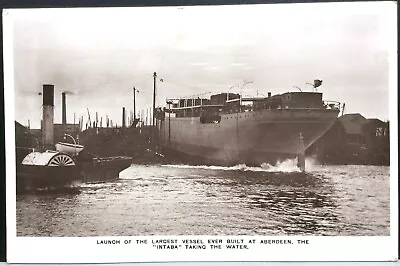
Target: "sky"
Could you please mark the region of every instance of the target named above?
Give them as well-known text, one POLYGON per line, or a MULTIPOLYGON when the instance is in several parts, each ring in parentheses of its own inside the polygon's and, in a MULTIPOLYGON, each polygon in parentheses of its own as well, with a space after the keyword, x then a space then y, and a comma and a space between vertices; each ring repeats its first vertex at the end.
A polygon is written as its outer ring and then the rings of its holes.
POLYGON ((55 123, 61 123, 61 92, 67 91, 67 121, 72 124, 75 113, 76 123, 81 115, 87 121, 87 108, 93 118, 96 111, 104 118, 107 114, 116 124, 121 124, 122 107, 133 109, 133 85, 139 90, 136 98, 137 112, 152 107, 153 72, 157 72, 157 106, 164 105, 167 97, 179 98, 194 95, 208 96, 212 93, 227 92, 232 85, 230 92, 239 93, 242 85, 247 81, 252 82, 242 87, 243 95, 253 96, 298 91, 294 86, 300 87, 304 91, 311 91, 312 87, 306 84, 316 79, 324 80, 319 90, 325 100, 335 100, 346 104, 345 113, 360 113, 367 118, 389 119, 389 69, 392 65, 388 52, 393 42, 396 4, 387 2, 352 3, 275 4, 228 6, 101 8, 47 9, 12 10, 14 54, 15 112, 16 120, 26 126, 29 118, 32 128, 40 128, 42 98, 38 94, 42 89, 43 84, 55 84, 55 123))

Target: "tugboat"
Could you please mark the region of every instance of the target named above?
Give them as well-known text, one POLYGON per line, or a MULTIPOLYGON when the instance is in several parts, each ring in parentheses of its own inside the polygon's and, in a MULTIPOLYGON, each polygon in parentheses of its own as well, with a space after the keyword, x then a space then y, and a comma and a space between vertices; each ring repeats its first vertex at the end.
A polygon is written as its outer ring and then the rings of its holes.
MULTIPOLYGON (((132 157, 123 156, 101 157, 96 156, 84 151, 84 146, 76 143, 72 144, 64 142, 59 142, 53 145, 54 131, 54 126, 53 122, 54 112, 54 85, 46 85, 43 85, 43 121, 42 134, 43 146, 40 150, 31 149, 31 151, 22 151, 16 146, 17 156, 16 175, 17 187, 17 191, 46 188, 51 189, 56 189, 69 186, 76 182, 100 182, 118 178, 118 173, 132 164, 132 157)), ((73 137, 65 133, 65 136, 73 137)))
POLYGON ((23 160, 21 164, 17 166, 17 191, 25 190, 29 190, 37 188, 57 188, 70 185, 74 182, 81 180, 80 174, 80 170, 75 160, 70 155, 58 152, 58 151, 47 150, 44 152, 38 152, 34 151, 28 154, 23 160))

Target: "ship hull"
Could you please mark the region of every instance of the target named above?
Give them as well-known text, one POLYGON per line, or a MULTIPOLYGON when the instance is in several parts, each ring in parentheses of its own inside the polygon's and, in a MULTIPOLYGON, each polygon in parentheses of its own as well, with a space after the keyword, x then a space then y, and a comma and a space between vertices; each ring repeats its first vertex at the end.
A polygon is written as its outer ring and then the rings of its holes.
POLYGON ((131 166, 132 162, 132 158, 130 157, 116 156, 118 157, 111 157, 99 159, 96 159, 90 162, 83 162, 80 164, 81 168, 81 173, 83 182, 102 182, 111 180, 119 178, 119 173, 123 170, 131 166))
POLYGON ((303 151, 309 147, 331 127, 336 119, 339 111, 327 109, 279 109, 275 110, 264 110, 234 114, 222 114, 220 123, 201 124, 199 117, 179 118, 166 116, 160 125, 160 137, 165 148, 199 158, 203 158, 205 162, 215 164, 232 165, 242 163, 259 166, 264 163, 275 163, 290 158, 295 158, 299 153, 299 136, 302 135, 304 146, 303 151))
POLYGON ((17 191, 20 192, 38 189, 43 188, 61 188, 69 185, 73 183, 81 180, 80 172, 78 166, 58 167, 47 167, 31 165, 20 165, 17 169, 17 174, 16 178, 17 184, 17 191))

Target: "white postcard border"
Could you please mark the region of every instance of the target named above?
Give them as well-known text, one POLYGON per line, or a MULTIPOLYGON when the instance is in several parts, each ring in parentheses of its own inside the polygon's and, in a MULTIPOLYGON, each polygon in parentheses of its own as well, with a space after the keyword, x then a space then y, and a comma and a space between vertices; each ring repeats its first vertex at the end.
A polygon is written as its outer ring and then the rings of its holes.
POLYGON ((109 237, 16 237, 16 230, 15 158, 14 97, 13 33, 12 16, 13 10, 3 10, 3 21, 4 43, 3 50, 4 62, 5 128, 6 147, 7 225, 7 261, 13 263, 80 263, 141 262, 178 261, 392 261, 397 260, 398 234, 398 173, 397 158, 398 154, 397 109, 397 44, 395 20, 397 14, 396 10, 390 9, 394 14, 392 48, 390 52, 390 103, 391 157, 390 176, 391 188, 390 217, 391 223, 390 236, 380 237, 278 237, 268 236, 264 237, 240 236, 163 236, 145 237, 141 236, 109 237), (262 240, 291 239, 295 244, 286 245, 272 244, 250 244, 249 249, 237 250, 216 249, 196 250, 189 250, 182 248, 175 250, 158 250, 151 244, 135 244, 138 239, 146 240, 150 243, 154 240, 161 239, 175 239, 182 245, 183 239, 201 239, 205 243, 210 239, 220 239, 225 242, 229 239, 241 239, 245 241, 254 240, 258 243, 262 240), (97 244, 103 240, 120 240, 121 244, 97 244), (308 240, 310 244, 296 244, 297 240, 308 240))

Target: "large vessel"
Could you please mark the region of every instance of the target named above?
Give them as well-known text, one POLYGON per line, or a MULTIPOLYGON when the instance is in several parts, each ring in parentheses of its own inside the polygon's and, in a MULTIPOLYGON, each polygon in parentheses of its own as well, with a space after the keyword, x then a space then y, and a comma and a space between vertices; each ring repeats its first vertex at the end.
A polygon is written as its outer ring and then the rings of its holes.
POLYGON ((289 92, 271 96, 270 92, 267 97, 245 98, 238 94, 224 93, 213 95, 209 98, 167 99, 168 107, 157 114, 157 124, 163 145, 166 149, 201 158, 207 163, 230 165, 242 163, 258 166, 264 163, 274 164, 285 159, 303 156, 306 149, 311 145, 329 129, 336 120, 341 107, 339 102, 322 101, 322 93, 314 92, 289 92))

